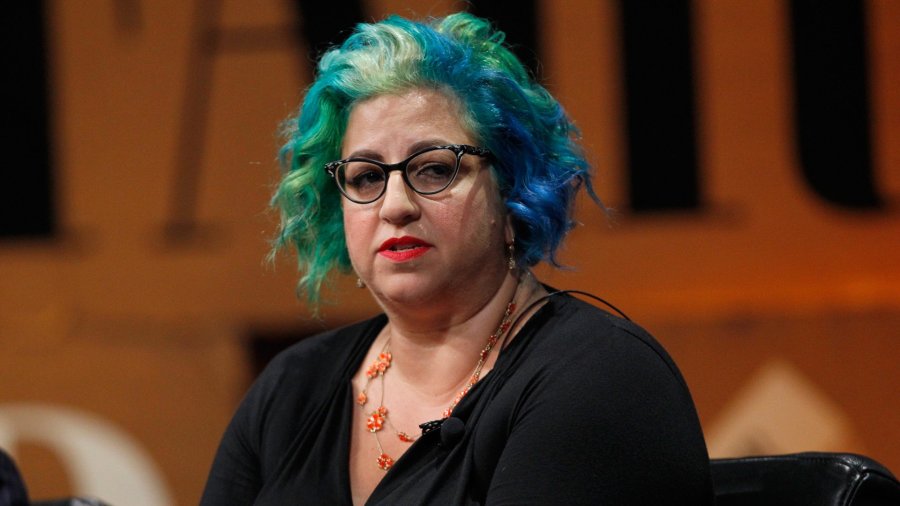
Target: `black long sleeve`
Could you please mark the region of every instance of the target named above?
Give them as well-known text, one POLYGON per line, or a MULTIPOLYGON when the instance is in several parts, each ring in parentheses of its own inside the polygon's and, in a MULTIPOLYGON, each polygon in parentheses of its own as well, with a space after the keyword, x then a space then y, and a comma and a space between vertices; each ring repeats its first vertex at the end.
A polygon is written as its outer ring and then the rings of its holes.
MULTIPOLYGON (((420 437, 394 465, 370 497, 368 504, 479 504, 500 505, 561 504, 712 504, 708 457, 692 400, 680 373, 660 345, 639 327, 565 295, 556 295, 536 313, 499 357, 495 366, 453 410, 460 429, 452 438, 438 429, 420 437)), ((351 379, 373 339, 386 320, 383 316, 301 342, 276 358, 251 389, 226 432, 214 462, 202 505, 284 504, 350 504, 348 460, 352 407, 351 379)))

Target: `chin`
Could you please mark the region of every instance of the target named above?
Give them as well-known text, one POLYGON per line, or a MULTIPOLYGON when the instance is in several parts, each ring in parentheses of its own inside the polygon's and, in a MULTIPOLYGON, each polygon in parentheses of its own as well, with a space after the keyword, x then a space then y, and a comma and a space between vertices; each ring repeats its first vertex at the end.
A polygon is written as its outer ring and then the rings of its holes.
POLYGON ((379 298, 388 303, 401 303, 408 306, 413 306, 428 302, 446 293, 446 285, 441 285, 428 277, 417 274, 393 274, 384 279, 378 280, 373 287, 373 293, 379 298))

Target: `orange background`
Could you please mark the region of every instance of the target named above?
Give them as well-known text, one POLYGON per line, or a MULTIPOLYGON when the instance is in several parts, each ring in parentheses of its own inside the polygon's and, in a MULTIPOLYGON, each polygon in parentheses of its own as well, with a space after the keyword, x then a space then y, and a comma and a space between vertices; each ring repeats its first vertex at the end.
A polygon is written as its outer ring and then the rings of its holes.
MULTIPOLYGON (((206 21, 226 33, 254 27, 270 34, 268 47, 251 51, 222 50, 212 55, 208 118, 196 150, 198 230, 184 241, 167 234, 177 173, 191 41, 197 26, 193 2, 139 2, 142 24, 122 28, 111 2, 48 2, 56 187, 61 233, 54 239, 0 242, 0 405, 35 401, 85 410, 113 423, 135 437, 160 468, 178 504, 197 503, 220 434, 253 375, 248 343, 254 335, 312 331, 371 316, 378 308, 350 279, 338 278, 320 322, 294 296, 295 271, 290 260, 264 263, 276 221, 266 204, 276 177, 277 126, 299 103, 311 58, 289 33, 293 12, 285 1, 223 1, 221 18, 206 21)), ((896 207, 900 186, 900 2, 867 1, 874 164, 878 189, 890 204, 882 211, 853 212, 826 203, 806 186, 796 162, 786 1, 696 0, 693 4, 700 167, 706 207, 696 212, 634 216, 627 212, 624 122, 616 4, 610 1, 543 1, 538 3, 542 59, 547 85, 577 121, 597 170, 600 195, 619 212, 612 223, 591 206, 579 205, 580 226, 571 234, 561 258, 573 271, 537 270, 543 280, 557 287, 589 290, 610 300, 657 336, 679 363, 691 387, 712 449, 741 453, 828 450, 863 452, 900 471, 898 380, 900 376, 900 218, 896 207), (791 373, 769 395, 754 396, 773 363, 791 373), (766 400, 782 393, 817 400, 809 410, 797 397, 784 397, 789 413, 766 400), (772 423, 775 410, 790 422, 772 423)), ((50 449, 24 443, 15 454, 35 499, 71 494, 71 478, 50 449)), ((394 12, 406 15, 443 14, 463 5, 457 2, 369 0, 365 6, 372 19, 394 12)))

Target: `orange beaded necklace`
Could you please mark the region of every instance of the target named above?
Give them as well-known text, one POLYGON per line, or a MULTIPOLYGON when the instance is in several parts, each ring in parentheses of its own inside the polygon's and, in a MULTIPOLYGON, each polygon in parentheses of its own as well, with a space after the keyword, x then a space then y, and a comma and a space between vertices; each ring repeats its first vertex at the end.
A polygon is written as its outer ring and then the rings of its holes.
MULTIPOLYGON (((393 465, 394 459, 384 452, 379 437, 379 433, 387 424, 397 436, 400 441, 406 443, 413 443, 419 436, 412 436, 395 428, 388 417, 388 410, 384 405, 384 376, 390 367, 392 359, 390 349, 390 337, 388 337, 383 348, 376 359, 366 371, 366 382, 364 387, 358 395, 355 402, 364 408, 369 400, 367 392, 373 380, 380 377, 381 385, 381 401, 376 409, 368 413, 365 421, 367 430, 374 435, 378 452, 377 463, 379 468, 386 471, 393 465)), ((510 328, 512 316, 516 308, 515 293, 513 299, 508 303, 505 312, 497 329, 488 339, 486 344, 481 351, 473 373, 464 388, 458 392, 449 406, 442 414, 442 418, 448 418, 456 406, 479 380, 482 369, 490 353, 500 339, 510 328)))

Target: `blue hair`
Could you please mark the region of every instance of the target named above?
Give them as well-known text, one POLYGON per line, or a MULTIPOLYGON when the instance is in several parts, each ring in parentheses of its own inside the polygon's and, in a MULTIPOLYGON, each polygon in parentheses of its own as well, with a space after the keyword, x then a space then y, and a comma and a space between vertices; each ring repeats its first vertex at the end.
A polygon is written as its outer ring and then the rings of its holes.
POLYGON ((517 263, 531 267, 542 260, 558 267, 556 252, 566 234, 574 225, 572 215, 576 193, 583 184, 593 200, 603 207, 592 188, 589 166, 577 141, 578 131, 557 100, 533 78, 504 43, 504 36, 485 20, 466 13, 459 13, 421 23, 394 16, 377 23, 359 25, 345 43, 325 53, 319 62, 316 79, 307 92, 298 115, 287 122, 284 131, 286 141, 279 155, 285 173, 272 202, 281 209, 282 223, 275 245, 276 249, 290 243, 297 249, 299 266, 304 273, 299 286, 313 303, 318 301, 321 285, 331 270, 350 271, 350 261, 344 237, 340 195, 322 168, 324 164, 338 158, 349 113, 355 104, 373 96, 399 93, 414 88, 438 89, 460 104, 462 125, 494 154, 493 169, 514 228, 517 263))

